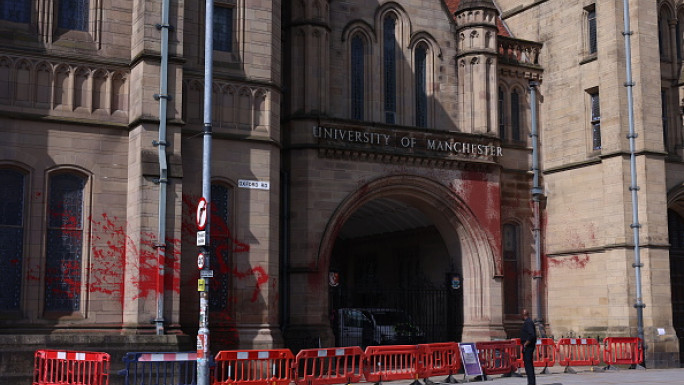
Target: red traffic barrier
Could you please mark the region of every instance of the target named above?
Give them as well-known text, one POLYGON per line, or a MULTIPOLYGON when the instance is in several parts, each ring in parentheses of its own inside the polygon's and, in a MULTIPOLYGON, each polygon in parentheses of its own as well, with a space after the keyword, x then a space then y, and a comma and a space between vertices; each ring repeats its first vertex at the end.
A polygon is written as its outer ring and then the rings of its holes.
MULTIPOLYGON (((556 359, 556 345, 552 338, 538 338, 536 344, 533 359, 533 367, 542 367, 547 368, 555 365, 556 359)), ((514 360, 518 368, 524 367, 524 364, 522 354, 522 344, 520 338, 512 339, 516 346, 516 350, 514 355, 515 359, 514 360)))
POLYGON ((66 385, 108 385, 109 381, 110 355, 106 353, 96 352, 67 351, 49 350, 37 350, 34 355, 34 374, 33 385, 51 385, 55 384, 66 385))
POLYGON ((306 349, 302 350, 297 354, 295 364, 294 382, 298 385, 316 385, 339 384, 348 384, 361 382, 363 375, 363 351, 357 346, 353 347, 316 349, 306 349))
POLYGON ((620 364, 629 365, 637 365, 643 362, 644 358, 644 354, 642 340, 637 337, 608 337, 603 340, 604 347, 603 352, 603 361, 609 366, 620 364))
POLYGON ((483 371, 485 375, 504 374, 510 373, 517 370, 517 365, 515 361, 518 348, 517 344, 513 341, 496 341, 476 342, 476 346, 483 371))
POLYGON ((368 346, 365 351, 364 376, 367 382, 381 383, 383 381, 389 381, 407 379, 411 379, 416 380, 418 375, 418 363, 417 356, 418 350, 416 345, 394 345, 390 346, 368 346))
POLYGON ((419 378, 427 378, 440 375, 449 375, 457 373, 461 367, 461 363, 460 354, 457 343, 453 342, 442 343, 422 344, 418 345, 418 372, 417 374, 419 378))
POLYGON ((245 350, 223 351, 218 352, 215 358, 214 385, 219 384, 254 385, 288 385, 293 379, 292 371, 294 357, 289 349, 276 349, 274 350, 245 350))
POLYGON ((593 338, 561 338, 557 343, 558 359, 559 365, 566 367, 567 372, 569 366, 594 366, 600 364, 600 346, 597 340, 593 338))

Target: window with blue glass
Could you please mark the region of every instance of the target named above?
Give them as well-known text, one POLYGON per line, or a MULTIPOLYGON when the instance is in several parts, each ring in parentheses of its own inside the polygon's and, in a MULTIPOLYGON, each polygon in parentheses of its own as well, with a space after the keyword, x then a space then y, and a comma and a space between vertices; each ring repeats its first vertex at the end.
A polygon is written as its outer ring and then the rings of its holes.
POLYGON ((214 7, 213 20, 213 49, 217 51, 232 52, 233 15, 233 8, 220 6, 214 7))
POLYGON ((0 19, 13 22, 22 23, 29 23, 31 18, 31 0, 3 0, 0 4, 0 19))
POLYGON ((88 31, 89 15, 89 0, 58 0, 58 27, 64 29, 83 31, 88 31))
POLYGON ((427 68, 426 64, 427 54, 427 48, 423 45, 419 45, 415 51, 415 92, 416 98, 415 102, 416 118, 416 126, 421 127, 427 127, 427 68))
POLYGON ((2 276, 0 283, 0 311, 20 311, 21 284, 23 257, 24 224, 25 184, 25 174, 13 169, 0 169, 0 269, 2 276))
POLYGON ((361 36, 355 35, 351 41, 351 118, 355 120, 363 120, 364 116, 364 64, 365 66, 364 57, 365 47, 364 40, 361 36))
POLYGON ((396 38, 395 34, 396 20, 390 16, 384 18, 383 35, 383 49, 384 71, 384 100, 385 122, 393 125, 396 121, 396 74, 397 70, 396 55, 396 38))
POLYGON ((49 180, 47 222, 47 240, 45 282, 45 310, 57 312, 72 312, 80 310, 84 235, 83 231, 84 217, 84 195, 86 183, 86 178, 80 174, 72 172, 59 172, 50 175, 49 180))
POLYGON ((520 95, 516 89, 511 94, 511 132, 512 140, 517 141, 521 141, 520 122, 520 95))
POLYGON ((233 237, 231 233, 233 211, 232 206, 233 193, 231 188, 223 184, 217 183, 212 183, 211 188, 211 219, 210 227, 212 243, 210 261, 210 266, 214 273, 214 277, 211 281, 211 289, 209 298, 209 307, 210 311, 226 311, 229 300, 229 279, 231 271, 231 265, 233 245, 233 237))

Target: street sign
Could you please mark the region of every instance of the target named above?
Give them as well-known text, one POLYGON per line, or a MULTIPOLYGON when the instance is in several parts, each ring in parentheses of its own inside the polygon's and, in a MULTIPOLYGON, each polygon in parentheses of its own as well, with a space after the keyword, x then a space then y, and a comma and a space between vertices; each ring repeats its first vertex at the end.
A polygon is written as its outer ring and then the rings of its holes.
POLYGON ((213 276, 213 270, 201 270, 200 273, 201 278, 212 278, 213 276))
POLYGON ((198 231, 197 234, 197 246, 206 246, 206 231, 198 231))
POLYGON ((265 190, 269 190, 270 188, 270 182, 266 181, 248 180, 244 180, 240 179, 239 181, 238 179, 238 187, 241 188, 254 189, 265 190))
POLYGON ((207 201, 203 196, 199 201, 197 206, 196 221, 197 226, 198 230, 204 230, 206 226, 207 220, 207 201))
POLYGON ((198 256, 197 263, 198 269, 200 269, 200 270, 204 268, 205 262, 204 256, 201 252, 198 256))

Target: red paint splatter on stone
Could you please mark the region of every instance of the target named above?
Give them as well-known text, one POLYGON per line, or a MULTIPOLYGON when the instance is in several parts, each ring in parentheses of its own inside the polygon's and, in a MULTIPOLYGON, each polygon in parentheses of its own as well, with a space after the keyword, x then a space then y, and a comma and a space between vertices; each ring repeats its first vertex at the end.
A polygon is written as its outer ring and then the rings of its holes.
POLYGON ((547 259, 550 267, 565 267, 573 269, 584 269, 590 261, 590 256, 586 254, 582 256, 574 255, 570 257, 561 257, 549 258, 547 259))

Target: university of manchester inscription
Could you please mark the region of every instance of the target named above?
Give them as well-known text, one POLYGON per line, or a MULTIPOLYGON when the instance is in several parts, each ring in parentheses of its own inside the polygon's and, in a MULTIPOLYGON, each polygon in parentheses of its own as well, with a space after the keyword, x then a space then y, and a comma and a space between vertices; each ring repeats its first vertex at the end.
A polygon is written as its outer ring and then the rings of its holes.
POLYGON ((383 148, 387 150, 401 150, 410 153, 421 153, 425 154, 434 153, 464 155, 480 157, 497 157, 502 156, 502 147, 474 141, 460 140, 453 138, 440 137, 426 133, 415 133, 409 134, 405 132, 389 133, 368 129, 364 130, 322 126, 313 126, 312 137, 345 145, 362 145, 383 148))

